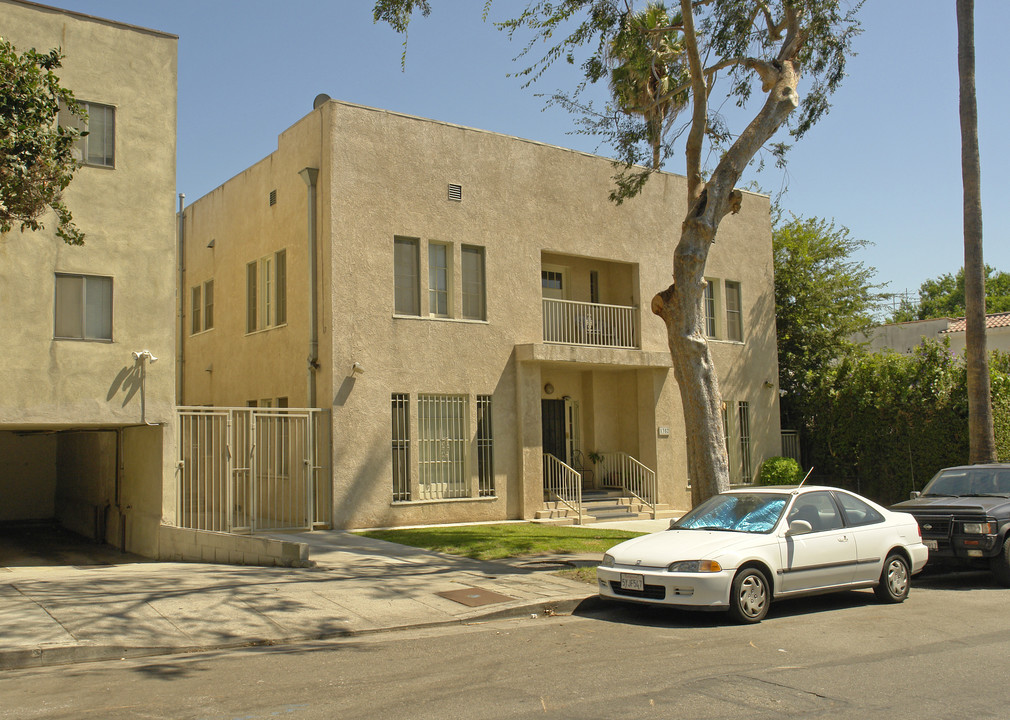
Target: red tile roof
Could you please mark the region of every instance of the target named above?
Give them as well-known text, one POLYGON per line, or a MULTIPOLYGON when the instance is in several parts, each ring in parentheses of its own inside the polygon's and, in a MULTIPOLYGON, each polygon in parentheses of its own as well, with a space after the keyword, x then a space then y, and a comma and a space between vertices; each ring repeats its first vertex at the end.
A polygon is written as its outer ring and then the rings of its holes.
MULTIPOLYGON (((986 316, 986 328, 989 329, 1006 327, 1010 327, 1010 312, 1005 312, 1001 313, 990 314, 986 316)), ((966 318, 961 318, 953 319, 949 321, 947 329, 940 333, 966 332, 966 318)))

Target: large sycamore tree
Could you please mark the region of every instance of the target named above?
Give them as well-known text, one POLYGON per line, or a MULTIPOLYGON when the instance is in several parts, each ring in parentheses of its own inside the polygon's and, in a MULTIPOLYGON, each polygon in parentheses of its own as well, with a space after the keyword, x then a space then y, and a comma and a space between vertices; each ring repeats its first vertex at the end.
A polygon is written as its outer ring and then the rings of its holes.
MULTIPOLYGON (((517 74, 531 82, 539 80, 554 62, 581 63, 587 81, 574 94, 600 80, 612 81, 611 69, 621 57, 612 51, 622 31, 663 34, 662 55, 653 65, 683 70, 685 80, 655 95, 657 108, 672 99, 684 105, 684 126, 668 128, 682 143, 685 164, 687 212, 680 227, 669 228, 673 262, 673 284, 655 294, 650 308, 665 322, 676 377, 681 394, 687 432, 688 470, 695 504, 729 487, 729 468, 722 421, 722 403, 715 367, 704 335, 705 264, 723 218, 740 210, 743 195, 736 187, 749 163, 767 146, 777 155, 785 150, 784 143, 768 144, 787 123, 794 138, 802 136, 829 108, 828 98, 841 82, 852 39, 859 32, 855 13, 861 3, 842 0, 679 0, 666 14, 670 24, 662 27, 632 20, 643 10, 630 0, 532 0, 519 15, 498 25, 512 36, 531 37, 518 58, 527 66, 517 74), (725 95, 736 100, 747 115, 735 132, 711 108, 717 78, 725 80, 725 95), (764 97, 752 97, 757 89, 764 97)), ((614 131, 609 137, 624 165, 617 177, 618 190, 610 197, 619 202, 635 194, 658 165, 647 125, 639 132, 614 131)), ((405 34, 413 13, 429 14, 430 0, 378 0, 374 6, 374 17, 405 34)), ((638 101, 631 109, 644 125, 648 114, 638 101)), ((672 152, 673 143, 662 143, 664 154, 672 152)), ((620 110, 620 97, 611 104, 620 110)), ((639 47, 650 47, 647 37, 639 47)), ((579 103, 569 95, 569 106, 579 103)))

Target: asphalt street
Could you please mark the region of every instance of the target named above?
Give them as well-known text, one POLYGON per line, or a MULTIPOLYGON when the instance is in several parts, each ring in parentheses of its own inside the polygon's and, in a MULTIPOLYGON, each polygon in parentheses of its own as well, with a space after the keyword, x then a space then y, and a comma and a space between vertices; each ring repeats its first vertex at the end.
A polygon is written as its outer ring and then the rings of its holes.
POLYGON ((1010 590, 997 587, 985 573, 918 578, 908 601, 901 605, 879 605, 868 590, 777 603, 764 623, 743 627, 730 624, 723 614, 674 612, 660 608, 584 603, 573 616, 529 618, 392 632, 347 639, 133 660, 0 672, 0 718, 190 718, 221 719, 296 718, 740 718, 1007 718, 1010 659, 1010 590))

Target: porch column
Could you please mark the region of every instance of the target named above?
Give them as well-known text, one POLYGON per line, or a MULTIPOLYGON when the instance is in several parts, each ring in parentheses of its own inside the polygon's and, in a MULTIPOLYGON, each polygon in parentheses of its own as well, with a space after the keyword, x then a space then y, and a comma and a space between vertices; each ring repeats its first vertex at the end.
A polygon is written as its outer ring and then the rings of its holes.
POLYGON ((518 464, 519 472, 518 484, 519 516, 524 519, 531 519, 536 511, 543 508, 543 460, 541 418, 541 371, 540 364, 535 362, 517 362, 516 398, 519 450, 518 464))

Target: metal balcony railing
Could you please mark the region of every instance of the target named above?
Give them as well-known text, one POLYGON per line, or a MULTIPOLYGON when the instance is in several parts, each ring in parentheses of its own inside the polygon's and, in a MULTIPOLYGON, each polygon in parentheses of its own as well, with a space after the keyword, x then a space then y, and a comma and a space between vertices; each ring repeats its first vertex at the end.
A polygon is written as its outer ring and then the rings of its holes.
POLYGON ((636 307, 632 307, 543 298, 543 329, 545 342, 615 348, 637 349, 636 307))

